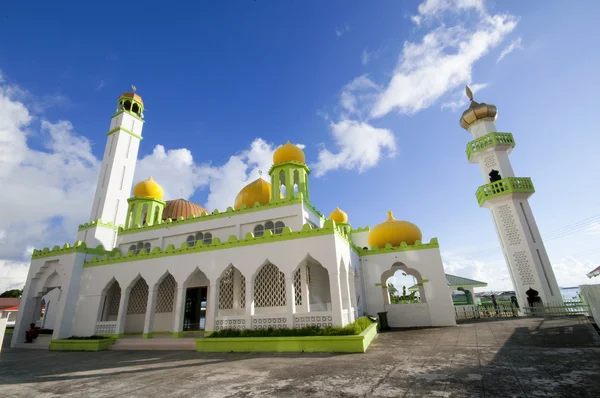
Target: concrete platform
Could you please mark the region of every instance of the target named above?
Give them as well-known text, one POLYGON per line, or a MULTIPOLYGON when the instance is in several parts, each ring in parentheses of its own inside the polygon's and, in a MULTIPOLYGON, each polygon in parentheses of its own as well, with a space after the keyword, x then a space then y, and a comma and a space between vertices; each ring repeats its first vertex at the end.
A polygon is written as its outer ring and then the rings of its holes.
POLYGON ((4 397, 269 397, 471 397, 600 397, 600 347, 596 331, 584 316, 563 318, 516 318, 465 323, 453 328, 398 330, 381 334, 373 343, 366 354, 335 354, 199 353, 191 351, 108 351, 93 353, 70 353, 17 349, 7 349, 0 354, 0 395, 4 397))

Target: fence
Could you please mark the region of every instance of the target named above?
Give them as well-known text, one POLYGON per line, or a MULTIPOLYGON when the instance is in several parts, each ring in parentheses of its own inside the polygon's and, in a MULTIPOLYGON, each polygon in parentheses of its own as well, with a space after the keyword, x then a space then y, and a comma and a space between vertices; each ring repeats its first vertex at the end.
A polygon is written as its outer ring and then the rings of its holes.
POLYGON ((551 316, 590 315, 590 307, 579 300, 565 300, 564 303, 556 303, 538 304, 517 308, 513 305, 509 304, 498 303, 497 307, 488 304, 455 306, 455 313, 456 319, 489 318, 493 318, 516 317, 520 315, 533 316, 551 316))
POLYGON ((594 319, 596 324, 600 326, 600 287, 599 283, 594 285, 581 285, 580 287, 581 293, 586 303, 590 308, 590 312, 594 319))
POLYGON ((492 318, 517 317, 519 314, 519 309, 510 304, 503 304, 499 303, 496 308, 490 304, 455 306, 455 315, 456 319, 486 318, 492 318))
POLYGON ((589 315, 589 306, 578 300, 570 300, 563 303, 553 303, 541 304, 535 303, 531 306, 523 307, 524 314, 531 316, 552 316, 589 315))

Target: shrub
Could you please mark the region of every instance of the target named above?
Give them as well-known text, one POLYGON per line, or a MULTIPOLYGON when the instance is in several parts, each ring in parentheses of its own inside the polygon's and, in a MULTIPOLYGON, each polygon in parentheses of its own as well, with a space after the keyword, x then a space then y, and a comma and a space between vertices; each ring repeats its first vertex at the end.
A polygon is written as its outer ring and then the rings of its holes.
POLYGON ((107 339, 111 338, 109 336, 93 335, 91 336, 72 336, 67 338, 67 340, 100 340, 107 339))
POLYGON ((276 329, 272 328, 255 330, 245 329, 225 329, 211 333, 208 337, 213 338, 248 337, 284 337, 317 336, 336 336, 359 335, 374 322, 367 317, 362 317, 344 327, 327 326, 322 328, 317 326, 309 326, 301 328, 286 328, 276 329))

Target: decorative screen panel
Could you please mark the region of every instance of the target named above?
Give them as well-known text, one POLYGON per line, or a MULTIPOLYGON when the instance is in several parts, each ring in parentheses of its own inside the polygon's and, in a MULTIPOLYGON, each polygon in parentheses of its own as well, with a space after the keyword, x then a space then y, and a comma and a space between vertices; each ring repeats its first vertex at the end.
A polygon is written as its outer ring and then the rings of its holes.
POLYGON ((526 251, 520 251, 513 254, 515 261, 516 267, 519 274, 521 280, 524 285, 532 285, 536 282, 527 257, 526 251))
POLYGON ((147 305, 148 293, 148 286, 144 279, 140 278, 136 283, 131 290, 129 300, 127 311, 127 314, 145 314, 147 305))
POLYGON ((115 280, 107 292, 108 304, 107 316, 113 316, 118 315, 120 301, 121 295, 121 290, 119 284, 115 280))
POLYGON ((169 313, 173 311, 173 307, 176 287, 176 282, 173 276, 169 273, 163 280, 160 284, 157 292, 156 313, 169 313))
POLYGON ((507 240, 509 245, 516 245, 521 244, 521 234, 519 229, 516 224, 514 215, 509 205, 502 205, 498 207, 498 212, 500 217, 501 225, 502 229, 507 240))
POLYGON ((301 274, 300 267, 294 274, 294 288, 295 304, 298 305, 302 305, 302 289, 301 278, 301 274))
POLYGON ((273 263, 267 262, 261 269, 257 275, 255 283, 254 299, 255 299, 255 307, 280 307, 286 305, 286 299, 285 276, 273 263))
POLYGON ((243 275, 239 275, 241 276, 240 281, 240 308, 245 308, 246 302, 246 281, 244 276, 243 275))
POLYGON ((224 273, 224 274, 220 281, 219 290, 219 309, 232 309, 234 300, 234 267, 229 267, 224 273))

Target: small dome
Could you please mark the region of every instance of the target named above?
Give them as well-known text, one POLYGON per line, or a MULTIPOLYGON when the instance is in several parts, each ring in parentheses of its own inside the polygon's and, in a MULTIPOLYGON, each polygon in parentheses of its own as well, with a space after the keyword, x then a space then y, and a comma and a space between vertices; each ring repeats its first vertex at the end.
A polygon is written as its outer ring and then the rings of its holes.
MULTIPOLYGON (((244 187, 238 194, 234 203, 234 209, 239 210, 244 203, 248 207, 252 207, 257 201, 262 205, 268 204, 270 202, 272 191, 271 184, 263 179, 259 177, 258 179, 244 187)), ((280 197, 284 198, 280 193, 280 197)))
POLYGON ((289 139, 286 144, 280 147, 274 152, 273 157, 273 163, 278 164, 290 161, 301 163, 305 163, 305 155, 303 151, 298 147, 290 143, 289 139))
POLYGON ((478 103, 474 101, 472 92, 467 85, 466 92, 471 102, 469 108, 463 112, 460 121, 460 126, 467 130, 469 126, 476 121, 482 119, 490 119, 495 120, 497 116, 497 109, 495 105, 488 104, 482 103, 478 103))
POLYGON ((132 92, 124 92, 119 98, 119 99, 123 98, 127 98, 132 99, 142 104, 143 106, 143 101, 141 97, 141 96, 136 93, 132 92))
POLYGON ((206 209, 199 205, 195 203, 182 199, 178 199, 174 200, 165 201, 166 205, 164 211, 163 209, 162 219, 165 220, 169 218, 176 220, 180 217, 186 219, 190 216, 193 215, 197 217, 201 216, 202 212, 210 213, 206 209))
POLYGON ((376 246, 383 249, 388 242, 393 246, 399 246, 403 242, 409 245, 413 245, 418 240, 422 240, 422 234, 419 228, 415 225, 407 221, 397 220, 394 218, 391 211, 388 212, 388 219, 384 222, 375 226, 369 233, 368 238, 368 242, 371 247, 376 246))
POLYGON ((160 200, 162 200, 164 193, 163 188, 150 177, 149 179, 142 181, 135 185, 133 191, 134 197, 148 197, 160 200))
POLYGON ((348 221, 348 217, 346 213, 337 207, 336 208, 330 215, 329 218, 337 223, 347 223, 348 221))

